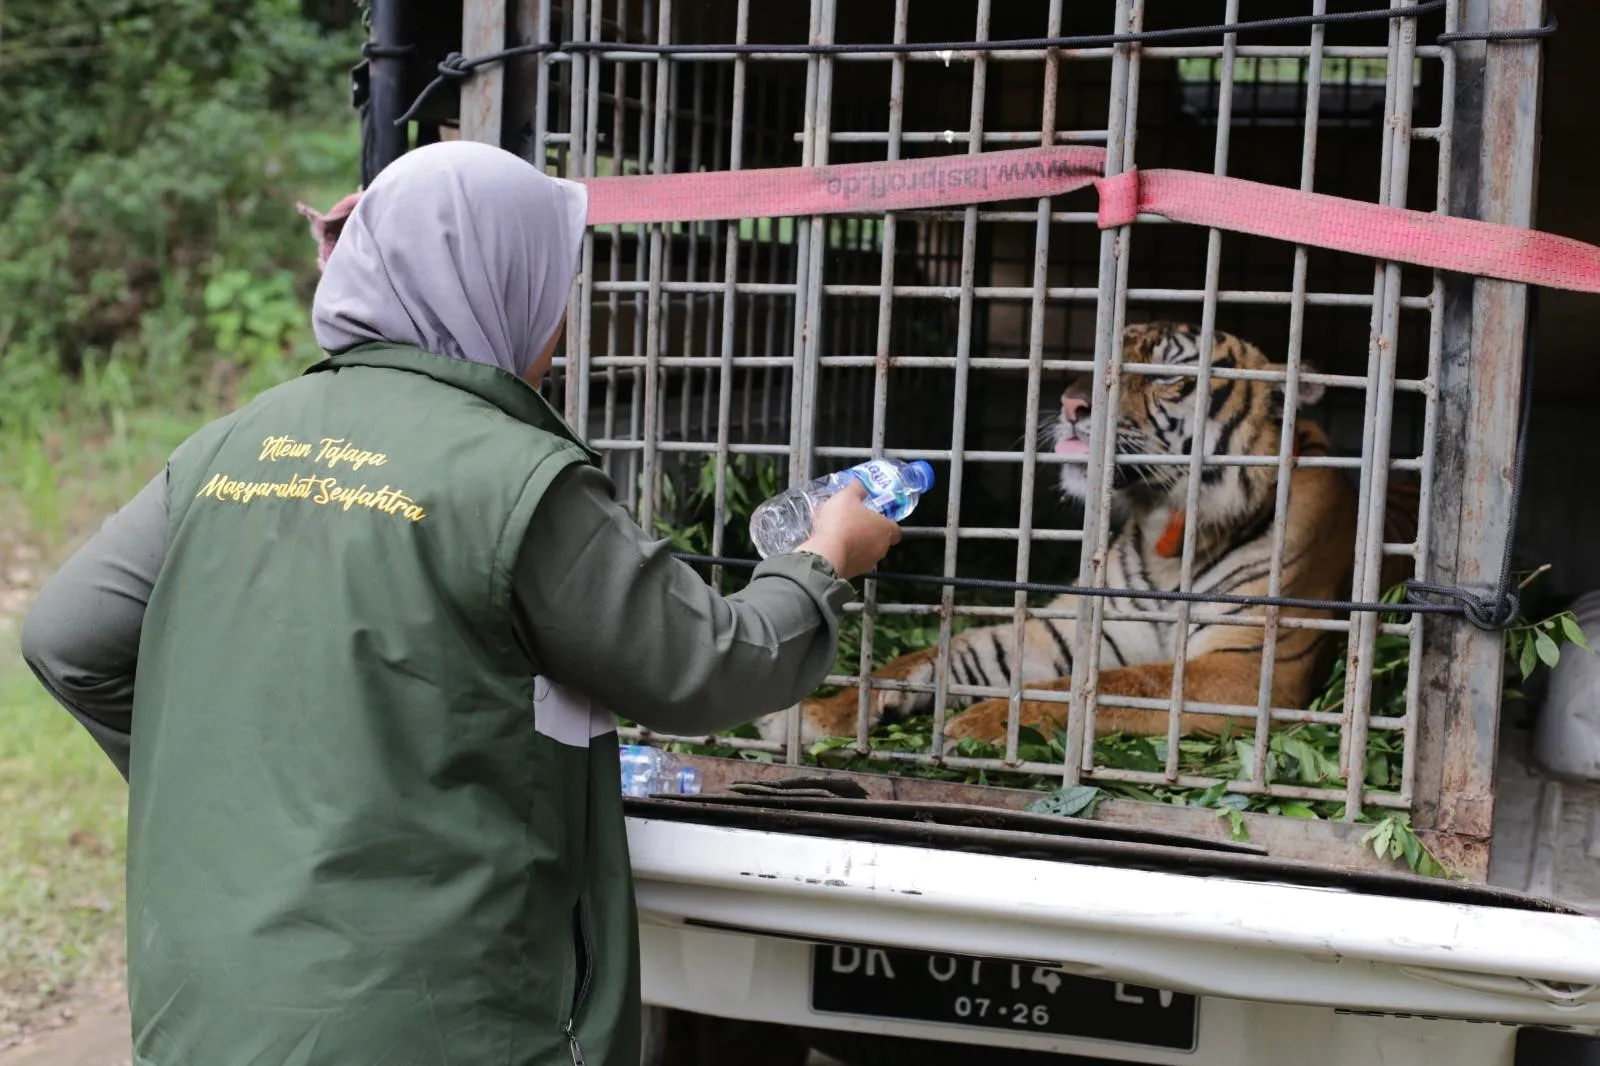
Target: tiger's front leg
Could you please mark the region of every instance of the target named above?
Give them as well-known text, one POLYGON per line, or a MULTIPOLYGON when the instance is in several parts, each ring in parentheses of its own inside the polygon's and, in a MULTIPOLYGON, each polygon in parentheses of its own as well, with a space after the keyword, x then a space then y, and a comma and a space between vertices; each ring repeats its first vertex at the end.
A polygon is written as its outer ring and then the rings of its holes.
MULTIPOLYGON (((847 686, 830 697, 804 700, 801 705, 801 743, 807 747, 826 736, 855 736, 859 712, 859 689, 847 686)), ((885 720, 896 721, 922 712, 931 705, 932 697, 930 693, 874 689, 868 697, 868 728, 885 720)), ((917 684, 933 684, 937 647, 904 654, 873 672, 872 679, 897 680, 917 684)), ((787 712, 778 712, 758 720, 757 727, 764 740, 781 741, 786 736, 787 712)))
MULTIPOLYGON (((967 629, 951 638, 949 676, 953 683, 969 686, 1005 687, 1017 667, 1014 624, 967 629)), ((801 705, 801 743, 807 746, 827 736, 854 736, 859 712, 859 691, 852 686, 826 698, 806 700, 801 705)), ((1069 670, 1070 636, 1051 631, 1047 622, 1029 622, 1020 665, 1025 684, 1050 680, 1069 670)), ((868 699, 868 729, 886 721, 897 721, 932 710, 932 692, 874 689, 868 699)), ((876 670, 870 677, 922 686, 934 685, 938 649, 928 648, 900 656, 876 670)), ((780 741, 786 737, 787 712, 777 712, 756 721, 763 740, 780 741)), ((952 697, 951 702, 958 705, 968 702, 964 697, 952 697)))
MULTIPOLYGON (((1252 706, 1257 702, 1260 659, 1245 654, 1222 652, 1202 655, 1186 662, 1183 697, 1186 701, 1252 706)), ((1111 669, 1100 672, 1098 690, 1103 695, 1159 699, 1170 698, 1175 670, 1174 663, 1166 662, 1111 669)), ((990 699, 975 704, 947 725, 945 754, 951 754, 961 739, 968 736, 994 745, 1005 741, 1009 704, 1006 699, 990 699)), ((1141 736, 1162 736, 1167 733, 1169 716, 1167 711, 1117 707, 1098 707, 1095 717, 1096 737, 1117 733, 1141 736)), ((1066 728, 1068 703, 1022 700, 1019 712, 1021 724, 1048 733, 1050 728, 1066 728)), ((1217 735, 1229 720, 1225 715, 1190 713, 1179 716, 1181 734, 1217 735)), ((1025 686, 1042 691, 1069 692, 1073 684, 1070 677, 1025 686)))

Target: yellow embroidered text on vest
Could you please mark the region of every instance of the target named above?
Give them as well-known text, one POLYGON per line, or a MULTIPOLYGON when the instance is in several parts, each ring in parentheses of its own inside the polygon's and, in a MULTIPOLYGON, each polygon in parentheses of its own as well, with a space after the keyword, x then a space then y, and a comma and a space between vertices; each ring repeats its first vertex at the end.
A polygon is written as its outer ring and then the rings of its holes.
POLYGON ((265 461, 311 457, 316 447, 314 462, 334 470, 340 463, 347 463, 351 470, 358 470, 365 466, 381 466, 386 464, 388 458, 385 453, 361 449, 351 444, 344 438, 324 437, 315 445, 286 436, 275 436, 264 439, 258 459, 265 461))
POLYGON ((246 481, 232 479, 218 472, 197 492, 196 497, 245 504, 263 498, 301 500, 323 506, 334 505, 347 512, 353 507, 358 506, 393 515, 398 514, 414 522, 421 521, 426 515, 425 509, 400 490, 387 485, 373 491, 364 484, 357 486, 340 486, 336 478, 292 476, 288 482, 246 481))

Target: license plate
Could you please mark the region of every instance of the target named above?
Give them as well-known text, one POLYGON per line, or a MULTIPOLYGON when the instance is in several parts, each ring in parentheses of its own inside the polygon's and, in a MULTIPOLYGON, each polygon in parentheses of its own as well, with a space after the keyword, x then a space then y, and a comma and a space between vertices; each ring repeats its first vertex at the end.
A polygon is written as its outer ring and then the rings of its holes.
POLYGON ((1067 974, 1055 968, 1026 962, 849 945, 817 945, 812 948, 812 1011, 817 1012, 945 1024, 1089 1039, 1191 1052, 1197 1045, 1198 1002, 1193 995, 1067 974))

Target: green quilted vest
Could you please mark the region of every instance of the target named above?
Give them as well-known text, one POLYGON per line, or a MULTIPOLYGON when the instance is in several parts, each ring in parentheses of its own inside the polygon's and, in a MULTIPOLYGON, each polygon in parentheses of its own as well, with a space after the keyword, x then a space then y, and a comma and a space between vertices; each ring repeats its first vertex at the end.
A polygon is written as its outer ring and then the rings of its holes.
POLYGON ((636 926, 621 803, 614 718, 578 695, 535 682, 512 637, 510 575, 532 513, 556 474, 592 454, 533 390, 502 371, 381 344, 339 354, 197 434, 170 466, 168 551, 142 628, 130 783, 127 950, 136 1063, 153 1066, 636 1066, 639 1040, 636 926))

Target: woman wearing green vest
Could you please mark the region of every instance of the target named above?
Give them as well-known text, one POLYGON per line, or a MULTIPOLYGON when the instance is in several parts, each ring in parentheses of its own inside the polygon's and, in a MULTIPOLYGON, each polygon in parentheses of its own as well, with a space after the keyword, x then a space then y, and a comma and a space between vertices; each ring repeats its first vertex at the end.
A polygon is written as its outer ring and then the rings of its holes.
POLYGON ((315 298, 314 331, 330 358, 190 437, 151 483, 74 556, 41 593, 23 628, 24 653, 42 682, 88 730, 129 780, 128 964, 135 1061, 140 1066, 633 1066, 639 1047, 637 936, 621 803, 614 712, 665 732, 708 733, 792 704, 822 680, 832 662, 847 579, 872 568, 899 536, 897 526, 845 496, 828 503, 801 553, 764 562, 745 591, 723 598, 632 524, 587 449, 534 390, 556 347, 585 223, 586 193, 492 147, 456 142, 416 150, 383 172, 348 219, 315 298))

